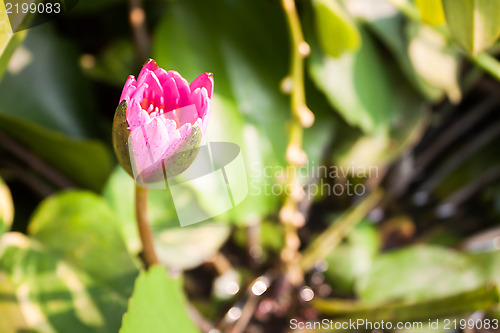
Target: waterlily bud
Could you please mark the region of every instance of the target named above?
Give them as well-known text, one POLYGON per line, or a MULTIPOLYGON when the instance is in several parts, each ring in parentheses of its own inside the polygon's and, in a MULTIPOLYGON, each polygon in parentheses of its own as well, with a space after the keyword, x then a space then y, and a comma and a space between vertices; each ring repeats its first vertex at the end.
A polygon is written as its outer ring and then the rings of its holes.
POLYGON ((165 178, 174 177, 188 168, 196 158, 204 134, 206 130, 211 109, 211 100, 213 93, 213 81, 212 74, 204 73, 199 76, 190 84, 176 71, 167 71, 158 67, 154 60, 150 60, 145 64, 137 79, 130 75, 125 84, 113 122, 113 145, 118 161, 127 172, 132 175, 140 185, 146 185, 166 180, 165 178))

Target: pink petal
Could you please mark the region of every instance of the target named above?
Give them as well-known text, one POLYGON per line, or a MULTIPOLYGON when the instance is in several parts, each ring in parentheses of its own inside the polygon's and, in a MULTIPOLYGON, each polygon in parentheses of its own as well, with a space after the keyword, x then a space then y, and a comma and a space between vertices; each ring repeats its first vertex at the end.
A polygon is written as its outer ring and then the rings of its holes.
POLYGON ((139 72, 138 81, 141 77, 141 76, 145 74, 148 70, 153 72, 157 69, 159 68, 157 64, 153 59, 149 59, 146 63, 141 70, 140 74, 139 72))
POLYGON ((195 105, 191 104, 180 108, 176 110, 180 126, 184 125, 184 124, 188 123, 192 124, 199 118, 197 109, 195 105))
POLYGON ((135 127, 140 126, 149 122, 150 121, 150 117, 148 113, 144 110, 143 110, 141 106, 137 100, 132 100, 130 104, 128 106, 126 115, 128 124, 130 129, 134 129, 135 127))
POLYGON ((158 78, 155 73, 149 70, 144 70, 143 68, 144 73, 139 78, 137 82, 137 86, 141 86, 145 83, 147 84, 149 88, 147 93, 145 97, 149 97, 151 99, 156 102, 162 95, 163 97, 163 89, 158 78))
POLYGON ((206 89, 203 86, 202 88, 198 88, 192 92, 191 96, 190 97, 190 102, 196 106, 197 111, 200 118, 204 118, 209 110, 210 108, 211 101, 208 96, 206 89))
POLYGON ((139 102, 139 103, 143 103, 142 102, 145 97, 145 93, 148 88, 149 87, 147 83, 145 83, 143 84, 138 86, 136 90, 134 92, 131 97, 131 100, 135 100, 139 102))
POLYGON ((192 130, 192 126, 190 123, 186 123, 178 129, 176 131, 175 136, 173 136, 171 141, 169 142, 169 146, 167 151, 165 153, 163 159, 165 159, 175 154, 180 153, 179 148, 189 136, 191 134, 192 130))
POLYGON ((177 106, 180 107, 185 106, 189 104, 189 99, 190 93, 191 91, 188 83, 178 72, 174 71, 168 71, 168 74, 174 79, 179 96, 179 98, 177 102, 177 106))
POLYGON ((155 118, 148 123, 134 128, 131 133, 130 142, 132 148, 134 152, 135 162, 135 167, 138 174, 140 174, 146 169, 161 163, 164 154, 170 146, 169 143, 170 143, 168 130, 164 122, 161 119, 155 118))
POLYGON ((136 87, 136 81, 134 76, 132 75, 130 75, 127 80, 122 91, 122 92, 119 103, 120 102, 124 100, 128 100, 126 101, 129 102, 131 97, 131 94, 135 91, 136 87))
POLYGON ((197 77, 190 85, 191 92, 195 91, 198 88, 205 88, 208 94, 208 98, 212 98, 214 86, 213 76, 212 73, 203 73, 197 77))
POLYGON ((159 69, 155 71, 155 74, 158 78, 162 87, 164 94, 163 93, 164 101, 164 111, 168 111, 172 110, 176 108, 178 104, 177 104, 180 96, 174 79, 168 72, 163 69, 159 68, 159 69))

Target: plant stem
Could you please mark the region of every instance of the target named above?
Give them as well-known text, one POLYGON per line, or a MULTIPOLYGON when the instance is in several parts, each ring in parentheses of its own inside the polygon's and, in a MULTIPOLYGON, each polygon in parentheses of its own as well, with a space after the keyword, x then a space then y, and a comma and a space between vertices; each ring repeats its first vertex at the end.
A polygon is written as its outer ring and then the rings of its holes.
POLYGON ((476 55, 468 55, 469 59, 479 67, 489 74, 498 81, 500 81, 500 62, 496 58, 485 52, 483 52, 476 55))
POLYGON ((148 195, 148 189, 141 188, 136 183, 135 191, 136 217, 138 229, 142 245, 144 263, 147 268, 159 263, 159 262, 154 249, 153 238, 151 230, 149 224, 147 213, 148 195))

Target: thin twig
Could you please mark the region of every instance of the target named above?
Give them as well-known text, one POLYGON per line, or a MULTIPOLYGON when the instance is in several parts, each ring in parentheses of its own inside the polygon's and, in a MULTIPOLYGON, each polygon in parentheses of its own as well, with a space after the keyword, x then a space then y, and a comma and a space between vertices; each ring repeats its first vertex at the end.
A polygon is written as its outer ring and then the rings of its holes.
POLYGON ((75 185, 67 178, 59 172, 30 151, 17 142, 13 139, 4 133, 0 131, 0 145, 24 162, 33 169, 41 174, 50 181, 57 186, 61 188, 66 188, 75 187, 75 185))
POLYGON ((49 185, 42 179, 38 176, 31 171, 33 170, 26 169, 19 165, 11 161, 5 160, 0 160, 0 165, 7 168, 0 170, 0 174, 5 178, 10 177, 17 179, 22 182, 28 187, 30 188, 42 198, 48 197, 56 191, 54 187, 49 185))
POLYGON ((444 152, 449 145, 462 135, 469 129, 485 117, 484 116, 490 112, 495 105, 500 101, 495 97, 487 100, 471 110, 468 114, 458 120, 451 126, 439 135, 439 136, 425 152, 418 157, 416 162, 417 166, 414 172, 417 175, 424 171, 431 163, 433 161, 444 152))
POLYGON ((188 302, 186 306, 187 311, 190 318, 203 333, 209 333, 213 328, 214 330, 214 325, 209 321, 197 310, 195 306, 188 302))
POLYGON ((492 141, 500 135, 500 120, 486 129, 462 146, 459 151, 455 153, 452 157, 445 162, 435 171, 432 174, 419 188, 419 191, 430 192, 434 190, 440 182, 469 158, 475 154, 480 149, 492 141))
POLYGON ((138 230, 142 244, 143 256, 144 263, 147 268, 159 263, 154 247, 153 238, 147 215, 148 193, 148 189, 140 188, 137 184, 135 188, 136 219, 137 221, 138 230))
POLYGON ((231 329, 228 330, 229 333, 243 333, 250 322, 260 301, 259 297, 253 294, 250 294, 247 300, 242 309, 242 314, 240 318, 231 329))
POLYGON ((485 187, 492 184, 500 179, 500 165, 496 165, 485 172, 476 179, 466 185, 455 192, 446 199, 441 205, 451 204, 457 207, 467 202, 474 196, 478 193, 485 187))
POLYGON ((150 40, 145 22, 146 22, 146 17, 145 12, 143 6, 143 0, 129 0, 129 20, 133 33, 136 51, 138 60, 142 64, 146 62, 149 57, 150 51, 150 40))

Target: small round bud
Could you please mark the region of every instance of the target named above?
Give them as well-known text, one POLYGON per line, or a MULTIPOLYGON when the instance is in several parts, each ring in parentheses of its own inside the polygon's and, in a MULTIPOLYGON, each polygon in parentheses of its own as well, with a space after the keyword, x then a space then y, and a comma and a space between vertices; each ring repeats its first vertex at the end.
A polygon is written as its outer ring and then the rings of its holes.
POLYGON ((302 149, 302 148, 295 144, 290 144, 287 149, 286 156, 287 160, 290 164, 298 166, 302 166, 306 164, 307 162, 307 154, 302 149))
POLYGON ((307 128, 311 127, 314 123, 315 121, 315 117, 313 113, 306 105, 303 105, 298 107, 297 111, 297 115, 301 124, 302 127, 307 128))
POLYGON ((298 51, 301 57, 305 58, 309 56, 310 54, 310 47, 308 43, 304 41, 303 41, 299 43, 298 47, 298 51))
POLYGON ((287 76, 283 78, 280 83, 280 90, 285 94, 289 94, 293 91, 294 83, 293 85, 293 80, 291 76, 287 76))

